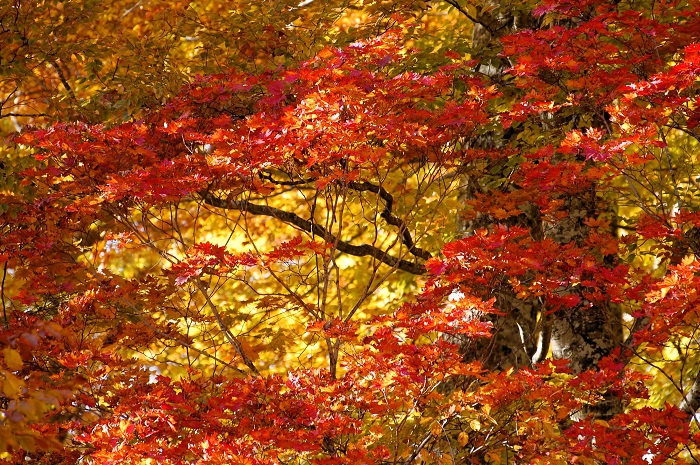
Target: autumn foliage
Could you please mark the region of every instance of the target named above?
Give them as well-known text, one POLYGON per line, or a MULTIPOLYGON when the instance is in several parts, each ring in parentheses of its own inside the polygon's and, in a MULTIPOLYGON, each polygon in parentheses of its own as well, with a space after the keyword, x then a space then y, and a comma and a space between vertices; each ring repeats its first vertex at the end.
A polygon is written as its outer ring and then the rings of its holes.
MULTIPOLYGON (((700 408, 700 204, 698 200, 700 173, 700 3, 693 1, 535 0, 518 2, 326 2, 279 2, 280 17, 242 31, 234 13, 216 4, 178 4, 172 25, 154 1, 145 9, 144 44, 167 55, 174 71, 162 70, 162 84, 136 84, 129 79, 141 69, 131 54, 129 72, 113 61, 113 81, 81 81, 64 71, 52 79, 66 100, 51 96, 32 120, 13 115, 1 209, 2 323, 0 338, 0 459, 12 463, 219 464, 697 463, 700 444, 696 410, 700 408), (219 48, 223 57, 213 67, 198 52, 219 48), (161 27, 170 51, 154 45, 161 27)), ((59 39, 70 46, 46 70, 71 69, 80 76, 91 61, 74 59, 81 43, 94 43, 84 55, 108 61, 85 29, 59 39)), ((18 37, 23 10, 17 5, 15 18, 3 10, 0 37, 18 37)), ((239 10, 274 16, 266 2, 237 2, 239 10)), ((118 4, 109 17, 89 16, 101 26, 120 22, 118 4)), ((26 45, 6 38, 17 61, 26 45)), ((56 16, 87 18, 88 7, 56 16)), ((50 9, 36 9, 37 18, 54 18, 50 9)), ((144 76, 161 75, 144 65, 144 76)))

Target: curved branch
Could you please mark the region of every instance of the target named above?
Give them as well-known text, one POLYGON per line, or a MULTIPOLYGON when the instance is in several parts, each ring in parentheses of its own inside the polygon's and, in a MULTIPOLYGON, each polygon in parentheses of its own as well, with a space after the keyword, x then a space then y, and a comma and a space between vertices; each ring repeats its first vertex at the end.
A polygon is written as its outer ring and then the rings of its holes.
POLYGON ((257 175, 262 179, 266 180, 278 185, 285 186, 297 186, 312 183, 317 179, 313 178, 306 179, 302 179, 295 181, 285 181, 274 179, 269 173, 261 172, 257 175))
MULTIPOLYGON (((410 253, 415 256, 426 260, 432 258, 432 255, 427 251, 416 246, 405 222, 401 219, 392 213, 394 199, 392 195, 381 186, 373 184, 367 181, 360 182, 352 181, 346 184, 349 188, 359 192, 369 191, 379 195, 384 202, 384 208, 380 215, 389 224, 399 228, 399 235, 404 245, 406 245, 410 253)), ((315 178, 302 179, 294 181, 283 181, 274 179, 270 174, 261 172, 258 177, 282 186, 296 186, 308 184, 314 182, 315 178)))
POLYGON ((329 243, 337 244, 336 248, 341 252, 356 256, 370 256, 387 265, 412 274, 421 275, 427 272, 423 265, 394 257, 383 250, 368 244, 354 245, 341 240, 321 226, 292 213, 269 206, 253 204, 245 200, 237 200, 221 199, 207 192, 203 192, 199 194, 206 204, 218 208, 243 211, 256 215, 266 216, 278 219, 322 238, 329 243))
POLYGON ((236 336, 233 334, 223 320, 217 308, 212 301, 209 295, 200 283, 196 283, 198 288, 204 297, 208 306, 212 311, 219 326, 226 338, 231 344, 242 359, 244 363, 251 371, 256 376, 260 376, 260 373, 254 363, 245 352, 243 346, 236 336))
POLYGON ((360 182, 351 181, 347 184, 349 188, 358 191, 370 191, 380 196, 384 200, 385 207, 380 216, 389 224, 399 228, 399 234, 404 245, 406 245, 410 253, 420 258, 429 259, 433 256, 427 251, 416 246, 405 222, 392 213, 392 209, 394 200, 392 195, 381 186, 376 185, 366 181, 360 182))

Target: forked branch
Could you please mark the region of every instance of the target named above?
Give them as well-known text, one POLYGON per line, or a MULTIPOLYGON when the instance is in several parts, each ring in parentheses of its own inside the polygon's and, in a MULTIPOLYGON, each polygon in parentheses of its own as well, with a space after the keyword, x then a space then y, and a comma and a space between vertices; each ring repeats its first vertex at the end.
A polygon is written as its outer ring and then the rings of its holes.
POLYGON ((403 243, 407 246, 410 253, 420 258, 429 259, 433 256, 427 251, 416 246, 405 222, 392 213, 392 209, 394 200, 392 195, 381 186, 376 185, 366 181, 362 182, 353 181, 348 183, 348 187, 357 191, 370 191, 380 196, 384 202, 384 208, 380 216, 389 224, 399 228, 399 235, 403 243))
POLYGON ((325 241, 335 245, 338 251, 359 257, 370 256, 387 265, 412 274, 421 275, 427 272, 423 265, 395 257, 383 250, 369 244, 354 245, 342 240, 328 231, 324 227, 290 212, 284 211, 271 206, 254 204, 245 200, 221 199, 208 192, 201 192, 200 195, 206 204, 218 208, 247 212, 252 214, 275 218, 320 237, 325 241))

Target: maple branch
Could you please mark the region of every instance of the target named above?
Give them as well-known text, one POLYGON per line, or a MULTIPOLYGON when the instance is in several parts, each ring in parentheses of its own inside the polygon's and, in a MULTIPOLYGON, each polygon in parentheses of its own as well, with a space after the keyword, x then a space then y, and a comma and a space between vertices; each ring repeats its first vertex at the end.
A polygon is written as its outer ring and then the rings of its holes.
MULTIPOLYGON (((415 446, 414 450, 410 456, 404 461, 404 465, 408 465, 412 464, 431 439, 435 436, 432 432, 428 432, 424 438, 415 446)), ((443 420, 439 421, 438 423, 443 430, 452 417, 448 417, 443 420)))
POLYGON ((160 330, 149 322, 143 312, 132 303, 123 297, 118 298, 133 310, 135 311, 140 321, 150 328, 155 333, 167 339, 175 342, 197 353, 213 360, 222 365, 232 369, 237 372, 242 374, 246 374, 245 372, 225 361, 220 359, 214 355, 210 354, 203 350, 197 348, 189 343, 164 332, 160 330))
POLYGON ((639 356, 639 354, 635 347, 639 344, 635 340, 636 333, 647 327, 650 322, 650 318, 647 316, 643 316, 636 319, 633 325, 629 330, 629 333, 627 337, 621 344, 621 348, 624 352, 621 352, 621 361, 626 365, 631 359, 635 355, 639 356))
POLYGON ((683 398, 679 406, 680 410, 688 414, 690 418, 695 418, 697 413, 700 408, 700 372, 699 370, 690 389, 687 394, 683 394, 683 398))
POLYGON ((266 180, 278 185, 285 186, 297 186, 301 185, 308 184, 315 181, 317 179, 313 178, 306 179, 302 179, 295 181, 285 181, 274 179, 271 174, 260 172, 259 177, 266 180))
POLYGON ((257 376, 261 375, 254 363, 246 354, 240 341, 232 333, 221 317, 216 306, 212 302, 208 294, 201 283, 197 282, 197 287, 203 295, 206 301, 208 306, 212 311, 219 326, 224 333, 225 336, 243 360, 245 365, 257 376))
POLYGON ((142 4, 142 0, 139 0, 135 5, 125 11, 121 16, 121 18, 123 18, 130 14, 132 12, 138 7, 142 4))
POLYGON ((0 119, 10 117, 45 117, 50 115, 43 113, 21 114, 17 113, 9 112, 11 113, 4 113, 0 115, 0 119))
POLYGON ((406 245, 410 253, 419 258, 429 259, 433 256, 427 251, 416 246, 405 222, 392 213, 392 209, 394 200, 392 195, 381 186, 373 184, 367 181, 360 182, 352 181, 348 183, 348 187, 357 191, 370 191, 380 196, 384 200, 385 207, 380 216, 389 224, 399 228, 399 234, 404 245, 406 245))
POLYGON ((55 60, 52 60, 49 62, 55 70, 58 76, 60 81, 65 89, 69 94, 72 100, 75 101, 77 100, 73 90, 67 80, 65 75, 63 71, 55 60))
POLYGON ((187 342, 180 339, 174 337, 158 329, 142 317, 142 321, 153 331, 157 334, 178 344, 194 352, 212 360, 222 365, 232 369, 238 373, 245 375, 246 373, 242 370, 219 358, 214 355, 210 354, 203 350, 197 348, 191 344, 187 342))
POLYGON ((243 211, 257 215, 266 216, 278 219, 322 238, 327 242, 335 244, 338 251, 359 257, 370 256, 385 264, 409 273, 420 275, 425 274, 426 270, 423 265, 394 257, 383 250, 368 244, 354 245, 344 241, 327 231, 324 227, 290 212, 284 211, 270 206, 254 204, 245 200, 221 199, 207 192, 199 193, 206 204, 218 208, 243 211))
MULTIPOLYGON (((405 222, 401 219, 392 213, 394 198, 384 187, 366 181, 360 182, 352 181, 346 184, 350 188, 356 191, 361 192, 367 191, 372 192, 380 196, 384 202, 384 209, 380 215, 389 224, 399 228, 399 235, 404 245, 406 245, 410 253, 415 256, 426 260, 432 258, 432 254, 425 250, 416 246, 405 222)), ((283 186, 297 186, 307 184, 315 181, 315 178, 302 179, 295 181, 283 181, 275 179, 269 174, 260 172, 258 177, 283 186)))
POLYGON ((633 338, 635 332, 640 330, 649 324, 649 317, 637 318, 628 338, 622 344, 623 348, 630 349, 628 354, 623 361, 626 365, 634 354, 648 364, 657 370, 670 381, 673 386, 680 392, 682 399, 678 406, 680 410, 687 414, 689 419, 700 426, 700 421, 697 416, 700 405, 700 370, 698 370, 692 385, 688 393, 684 393, 682 378, 680 384, 676 382, 672 376, 665 372, 663 368, 658 366, 653 362, 647 359, 635 350, 633 338))

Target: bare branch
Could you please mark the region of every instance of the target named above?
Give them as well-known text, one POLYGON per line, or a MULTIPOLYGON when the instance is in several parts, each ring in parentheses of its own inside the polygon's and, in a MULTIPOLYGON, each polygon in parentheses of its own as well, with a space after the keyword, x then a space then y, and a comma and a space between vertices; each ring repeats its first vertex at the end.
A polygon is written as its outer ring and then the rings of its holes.
POLYGON ((380 196, 384 201, 385 207, 380 215, 388 223, 399 228, 399 235, 403 243, 407 246, 410 253, 420 258, 428 260, 433 256, 427 251, 416 246, 409 231, 407 226, 404 221, 393 214, 392 209, 394 200, 392 195, 381 186, 376 185, 366 181, 362 182, 357 182, 353 181, 348 183, 348 187, 357 191, 370 191, 380 196))
POLYGON ((302 179, 295 181, 284 181, 275 179, 268 173, 260 172, 259 177, 266 180, 278 185, 285 186, 297 186, 312 183, 317 179, 313 178, 306 179, 302 179))
POLYGON ((495 36, 495 31, 490 25, 483 22, 479 20, 473 16, 456 1, 458 0, 445 0, 445 2, 452 6, 463 15, 475 24, 479 24, 487 30, 491 36, 495 36))
POLYGON ((233 346, 236 351, 241 357, 247 367, 251 370, 254 375, 259 376, 260 373, 254 363, 246 354, 240 341, 233 335, 228 327, 224 322, 217 308, 211 300, 207 292, 200 283, 196 283, 198 288, 204 297, 208 306, 212 311, 219 326, 228 340, 233 346))
POLYGON ((200 194, 205 203, 214 207, 248 212, 252 214, 275 218, 320 237, 329 243, 336 244, 339 251, 354 256, 370 256, 390 266, 412 274, 421 275, 427 272, 423 265, 394 257, 383 250, 368 244, 353 245, 341 240, 321 226, 290 212, 284 211, 270 206, 253 204, 245 200, 221 199, 207 192, 201 192, 200 194))
POLYGON ((64 88, 69 94, 72 100, 75 101, 77 100, 72 88, 68 82, 66 77, 63 71, 57 62, 52 60, 50 63, 55 70, 64 88))
POLYGON ((49 116, 49 115, 45 113, 41 113, 23 114, 15 113, 9 112, 11 113, 4 113, 0 115, 0 119, 10 117, 32 117, 30 118, 39 117, 45 117, 49 116))

